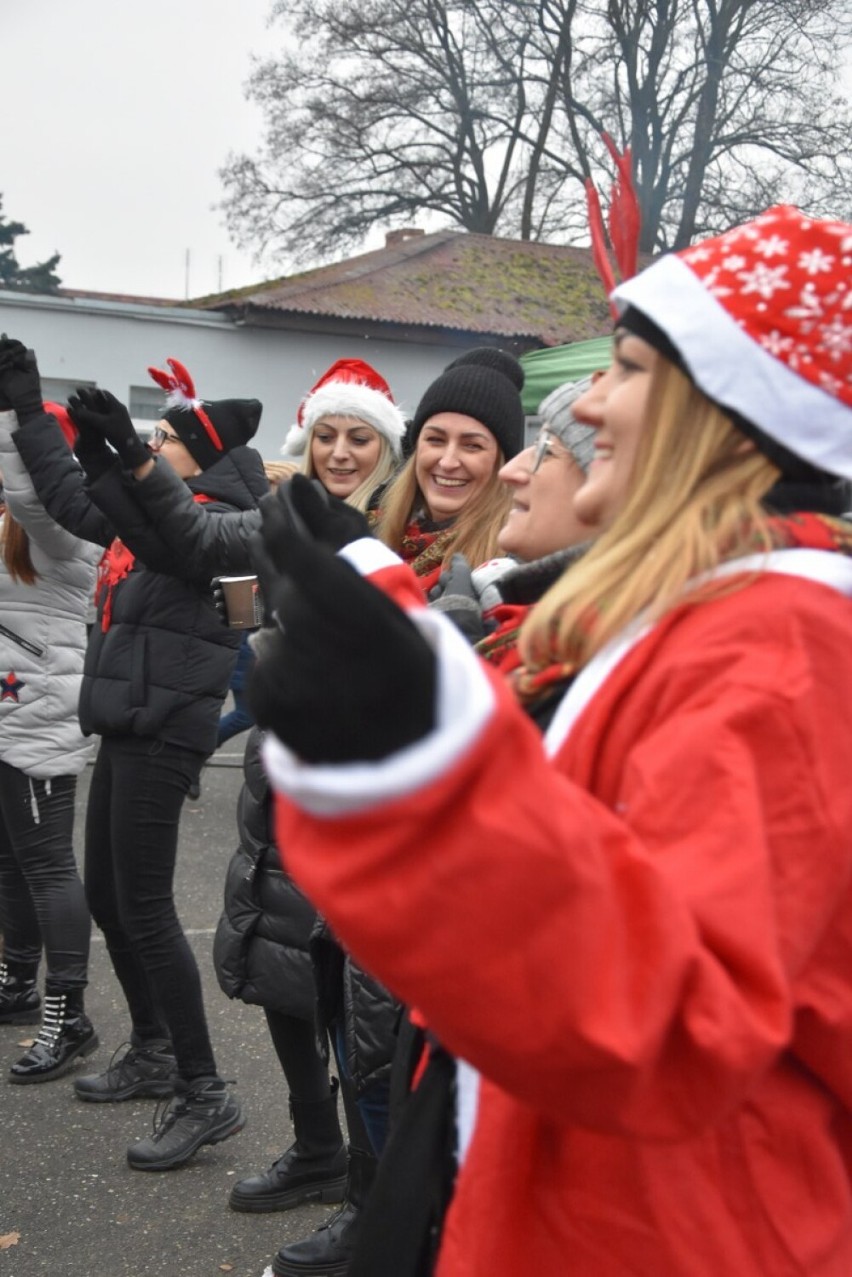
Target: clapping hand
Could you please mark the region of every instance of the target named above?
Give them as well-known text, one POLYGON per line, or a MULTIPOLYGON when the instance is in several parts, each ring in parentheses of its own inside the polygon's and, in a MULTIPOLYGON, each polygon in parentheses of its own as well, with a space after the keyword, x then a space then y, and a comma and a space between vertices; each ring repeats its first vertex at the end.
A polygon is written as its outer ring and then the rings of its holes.
POLYGON ((39 372, 34 352, 28 349, 19 341, 3 334, 0 338, 0 410, 14 410, 20 424, 44 412, 39 372))
POLYGON ((116 397, 106 390, 90 388, 78 388, 76 394, 70 397, 68 403, 69 415, 84 442, 84 450, 88 452, 95 435, 111 444, 127 469, 136 469, 150 459, 150 452, 137 434, 127 409, 116 397))
POLYGON ((470 643, 474 644, 485 636, 481 604, 473 583, 471 568, 464 556, 460 554, 454 554, 448 567, 443 570, 438 581, 428 595, 430 606, 445 613, 470 643))
POLYGON ((248 701, 259 725, 270 729, 298 756, 309 763, 337 763, 380 759, 421 738, 433 728, 436 681, 435 660, 431 649, 406 613, 324 544, 313 539, 311 523, 321 522, 311 497, 303 503, 300 495, 299 515, 308 514, 301 532, 281 516, 280 503, 262 503, 263 531, 251 541, 250 551, 275 628, 265 633, 248 686, 248 701))

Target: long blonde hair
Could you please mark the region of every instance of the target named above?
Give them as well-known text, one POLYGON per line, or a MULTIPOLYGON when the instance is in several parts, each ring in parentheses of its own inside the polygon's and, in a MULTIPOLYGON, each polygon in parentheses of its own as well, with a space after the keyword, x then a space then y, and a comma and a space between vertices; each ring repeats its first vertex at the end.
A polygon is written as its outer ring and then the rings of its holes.
MULTIPOLYGON (((390 479, 396 468, 397 462, 391 445, 386 436, 359 418, 350 418, 366 426, 379 436, 380 450, 376 465, 368 477, 345 499, 346 503, 363 512, 367 510, 373 493, 390 479)), ((312 457, 312 449, 313 427, 311 427, 306 441, 305 450, 300 469, 302 473, 311 478, 317 477, 312 457)))
POLYGON ((29 536, 25 529, 12 515, 7 506, 2 517, 2 530, 0 534, 4 564, 12 581, 32 585, 38 577, 31 559, 29 536))
MULTIPOLYGON (((463 509, 452 526, 455 534, 441 564, 447 567, 453 554, 461 553, 473 566, 484 562, 498 552, 497 537, 506 517, 511 501, 511 492, 499 480, 499 471, 505 461, 499 447, 493 472, 481 490, 463 509)), ((382 498, 379 518, 375 531, 378 538, 398 553, 401 549, 404 533, 417 511, 425 502, 416 477, 416 455, 411 455, 382 498)))
MULTIPOLYGON (((771 544, 768 516, 760 501, 781 475, 779 469, 749 443, 724 412, 708 400, 678 368, 661 357, 652 375, 648 412, 649 425, 638 445, 633 481, 625 507, 584 558, 552 587, 530 614, 521 631, 520 650, 525 663, 532 668, 555 661, 583 663, 642 612, 653 622, 681 601, 688 582, 756 543, 767 550, 771 544)), ((733 588, 727 582, 716 590, 733 588)))

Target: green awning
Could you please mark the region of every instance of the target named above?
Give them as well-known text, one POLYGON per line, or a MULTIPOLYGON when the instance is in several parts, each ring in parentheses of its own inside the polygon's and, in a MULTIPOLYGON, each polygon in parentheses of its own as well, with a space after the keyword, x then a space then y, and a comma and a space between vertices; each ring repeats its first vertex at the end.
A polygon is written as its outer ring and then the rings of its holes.
POLYGON ((612 342, 611 335, 570 344, 527 352, 519 358, 525 372, 525 382, 522 394, 522 403, 527 416, 535 415, 542 400, 554 389, 563 383, 575 381, 590 374, 598 369, 608 367, 611 358, 612 342))

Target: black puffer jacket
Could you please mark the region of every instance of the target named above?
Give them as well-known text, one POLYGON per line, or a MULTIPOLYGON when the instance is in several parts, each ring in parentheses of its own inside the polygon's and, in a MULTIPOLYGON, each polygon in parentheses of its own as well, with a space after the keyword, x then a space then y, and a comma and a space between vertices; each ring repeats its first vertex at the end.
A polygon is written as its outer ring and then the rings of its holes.
POLYGON ((214 937, 213 960, 220 986, 227 996, 305 1019, 317 1017, 321 1050, 326 1048, 329 1034, 342 1013, 346 1060, 357 1094, 373 1081, 389 1075, 401 1008, 386 990, 345 955, 311 905, 284 870, 274 840, 268 783, 260 761, 261 732, 255 728, 249 736, 244 761, 244 782, 238 804, 239 845, 230 862, 226 876, 223 911, 214 937))
MULTIPOLYGON (((80 702, 80 723, 85 734, 148 736, 209 755, 216 746, 219 714, 236 657, 240 634, 224 625, 213 604, 209 580, 167 547, 135 497, 136 481, 116 463, 91 484, 86 483, 53 418, 46 415, 24 424, 15 441, 44 505, 57 521, 78 535, 108 547, 117 535, 136 557, 131 571, 101 596, 98 617, 87 648, 80 702), (108 625, 103 609, 111 609, 108 625)), ((210 523, 230 512, 252 508, 269 489, 260 456, 254 449, 239 446, 185 485, 208 498, 196 507, 210 523)))
POLYGON ((238 802, 237 817, 239 845, 228 867, 225 884, 225 906, 214 937, 213 960, 218 982, 227 996, 301 1018, 313 1019, 316 1009, 316 989, 308 942, 317 916, 312 906, 284 871, 272 835, 268 784, 260 759, 261 731, 253 729, 247 741, 244 763, 244 782, 238 802))

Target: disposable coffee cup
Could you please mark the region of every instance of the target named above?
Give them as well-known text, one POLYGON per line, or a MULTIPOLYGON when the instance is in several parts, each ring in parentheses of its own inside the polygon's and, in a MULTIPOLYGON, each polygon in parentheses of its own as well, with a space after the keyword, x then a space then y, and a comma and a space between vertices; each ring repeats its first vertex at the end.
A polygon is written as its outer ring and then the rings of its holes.
POLYGON ((223 592, 229 627, 241 629, 258 629, 262 622, 262 603, 257 576, 220 577, 220 585, 223 592))

